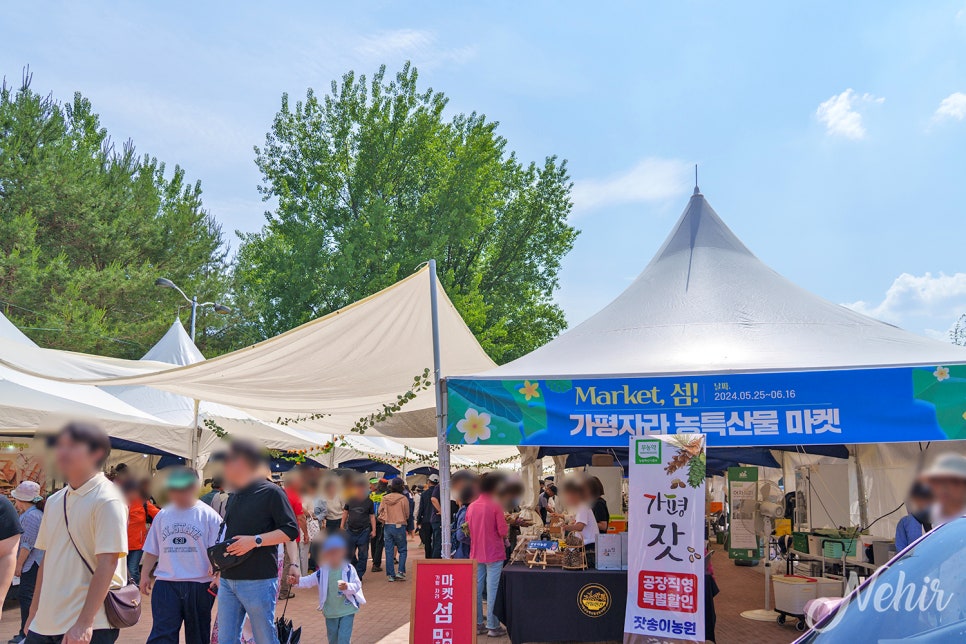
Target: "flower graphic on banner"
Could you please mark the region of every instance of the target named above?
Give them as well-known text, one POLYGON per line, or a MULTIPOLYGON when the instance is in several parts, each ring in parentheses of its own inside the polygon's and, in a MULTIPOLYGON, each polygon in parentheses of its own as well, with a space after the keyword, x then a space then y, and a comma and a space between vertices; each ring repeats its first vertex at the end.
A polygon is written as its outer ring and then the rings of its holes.
POLYGON ((458 430, 463 433, 465 442, 469 444, 475 443, 479 440, 485 441, 490 438, 491 432, 489 425, 491 418, 489 414, 485 413, 479 413, 476 409, 468 408, 465 413, 464 418, 458 421, 456 425, 458 430))
POLYGON ((521 395, 524 396, 527 402, 534 398, 540 398, 539 383, 537 382, 531 382, 527 379, 522 387, 518 390, 521 395))
POLYGON ((933 367, 921 367, 912 370, 912 379, 914 399, 930 405, 935 413, 937 423, 947 438, 958 440, 966 439, 966 365, 940 365, 933 367))

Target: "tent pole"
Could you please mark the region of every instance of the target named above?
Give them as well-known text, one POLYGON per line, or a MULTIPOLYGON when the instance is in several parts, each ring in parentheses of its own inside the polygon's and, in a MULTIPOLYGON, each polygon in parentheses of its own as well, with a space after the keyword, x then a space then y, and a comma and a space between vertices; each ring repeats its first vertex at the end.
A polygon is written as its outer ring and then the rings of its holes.
POLYGON ((193 402, 194 419, 193 423, 190 450, 190 461, 189 466, 198 470, 200 434, 201 430, 199 426, 199 411, 200 401, 196 398, 193 402))
POLYGON ((443 387, 440 376, 441 369, 437 285, 436 261, 432 259, 428 261, 429 273, 432 329, 436 415, 440 485, 440 509, 442 528, 441 534, 442 558, 451 559, 451 532, 449 528, 451 521, 450 490, 450 459, 449 446, 446 439, 446 426, 443 393, 443 387))
POLYGON ((860 527, 864 529, 868 526, 869 519, 868 516, 868 502, 865 477, 863 467, 859 453, 860 445, 853 445, 852 451, 855 464, 855 468, 857 487, 859 521, 860 527))

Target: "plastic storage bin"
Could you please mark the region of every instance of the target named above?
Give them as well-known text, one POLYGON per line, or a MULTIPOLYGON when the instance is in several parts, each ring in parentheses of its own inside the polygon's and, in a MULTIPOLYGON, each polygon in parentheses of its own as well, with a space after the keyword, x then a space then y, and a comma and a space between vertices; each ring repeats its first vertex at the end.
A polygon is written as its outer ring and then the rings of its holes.
POLYGON ((843 597, 843 584, 842 580, 825 577, 818 577, 816 580, 816 598, 829 597, 843 597))
POLYGON ((837 559, 841 559, 843 555, 843 549, 847 557, 855 557, 856 555, 859 537, 849 539, 844 538, 840 539, 834 539, 824 538, 819 541, 825 543, 819 554, 824 554, 825 558, 837 559))
POLYGON ((823 537, 813 534, 808 534, 808 554, 818 556, 822 556, 823 552, 822 547, 822 541, 823 537))
POLYGON ((817 598, 818 584, 815 579, 793 576, 785 576, 779 575, 772 578, 776 610, 792 615, 803 615, 806 602, 817 598))

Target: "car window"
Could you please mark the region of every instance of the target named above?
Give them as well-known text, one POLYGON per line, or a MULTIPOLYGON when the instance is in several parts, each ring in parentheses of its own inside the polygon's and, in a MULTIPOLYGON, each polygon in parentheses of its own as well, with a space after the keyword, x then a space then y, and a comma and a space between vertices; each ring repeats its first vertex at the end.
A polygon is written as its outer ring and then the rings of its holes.
POLYGON ((938 644, 966 640, 966 519, 961 518, 938 529, 878 574, 835 613, 834 618, 803 638, 802 643, 825 644, 848 642, 887 644, 894 642, 913 642, 923 644, 938 644))

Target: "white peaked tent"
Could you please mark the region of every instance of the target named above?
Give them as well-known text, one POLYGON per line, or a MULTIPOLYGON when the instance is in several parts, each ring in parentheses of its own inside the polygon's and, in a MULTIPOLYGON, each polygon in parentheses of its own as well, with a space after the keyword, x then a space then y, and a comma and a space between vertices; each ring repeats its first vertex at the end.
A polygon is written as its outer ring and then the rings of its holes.
MULTIPOLYGON (((163 437, 173 429, 164 420, 131 406, 92 386, 57 382, 32 376, 0 365, 0 431, 7 434, 30 435, 39 430, 56 430, 70 420, 84 420, 99 423, 114 436, 132 440, 134 435, 149 433, 163 437)), ((14 346, 36 349, 36 345, 4 316, 0 313, 0 340, 14 346)))
POLYGON ((541 378, 614 375, 727 373, 966 363, 966 348, 922 337, 822 299, 788 281, 754 256, 723 222, 697 189, 674 229, 648 266, 622 294, 592 317, 542 347, 510 363, 479 374, 486 378, 541 378))
MULTIPOLYGON (((209 420, 215 422, 233 437, 256 440, 270 449, 293 450, 306 448, 327 442, 331 436, 296 429, 263 421, 239 409, 201 400, 198 404, 198 423, 202 426, 195 456, 205 460, 209 454, 222 446, 220 439, 210 430, 204 428, 204 421, 209 420)), ((183 456, 192 457, 192 429, 195 425, 195 399, 145 386, 104 387, 119 399, 182 429, 178 442, 159 444, 147 435, 140 442, 183 456)), ((176 320, 162 338, 143 356, 143 360, 182 366, 203 362, 205 358, 187 335, 180 321, 176 320)))
MULTIPOLYGON (((697 188, 668 238, 645 269, 625 291, 592 317, 540 348, 512 362, 466 378, 470 381, 501 380, 505 381, 610 378, 644 378, 681 375, 759 374, 820 371, 824 375, 863 370, 966 364, 966 348, 921 337, 820 298, 788 281, 754 256, 717 215, 697 188)), ((871 443, 851 447, 850 452, 861 459, 865 473, 864 479, 869 517, 890 512, 900 503, 921 459, 916 443, 902 447, 871 443), (879 483, 872 475, 893 477, 904 466, 905 475, 899 482, 879 483)), ((935 444, 934 451, 963 450, 962 441, 935 444)), ((877 531, 888 536, 897 516, 876 526, 877 531)), ((923 440, 912 427, 899 441, 923 440)), ((892 410, 884 407, 877 418, 887 420, 892 410)))

